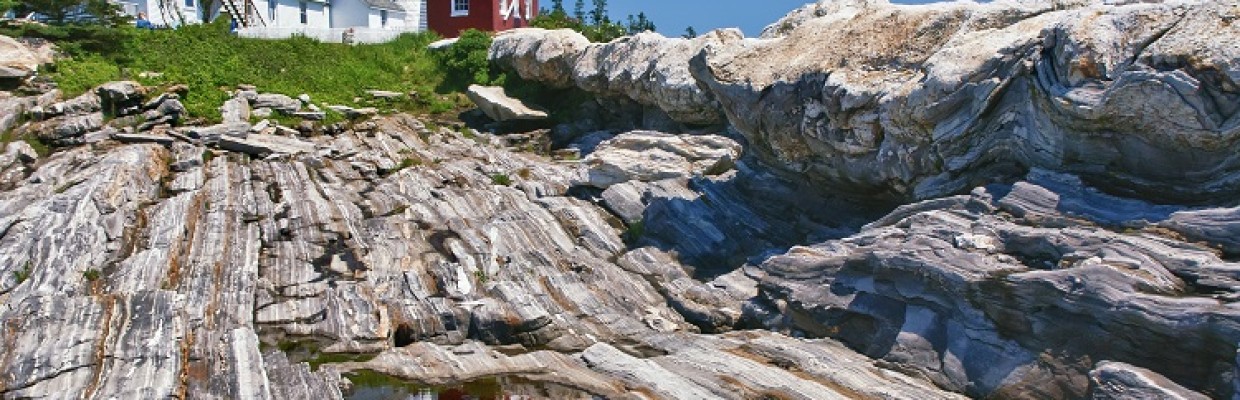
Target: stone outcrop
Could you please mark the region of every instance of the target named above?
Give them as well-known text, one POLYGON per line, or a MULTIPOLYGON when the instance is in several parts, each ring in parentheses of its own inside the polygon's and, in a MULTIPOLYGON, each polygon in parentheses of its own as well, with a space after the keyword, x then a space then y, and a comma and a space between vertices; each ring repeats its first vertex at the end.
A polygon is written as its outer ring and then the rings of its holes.
POLYGON ((454 122, 326 106, 353 119, 323 127, 305 120, 295 129, 267 120, 251 125, 245 112, 321 113, 310 101, 239 87, 215 126, 193 126, 179 97, 129 82, 109 83, 81 96, 0 97, 0 216, 0 398, 337 398, 377 392, 472 391, 537 398, 841 398, 924 399, 991 398, 1232 398, 1240 391, 1240 242, 1231 159, 1216 153, 1234 149, 1232 46, 1191 38, 1230 37, 1230 10, 1198 2, 1012 2, 911 7, 872 1, 835 1, 805 6, 752 40, 724 30, 694 41, 644 35, 592 45, 567 31, 518 30, 498 37, 492 56, 527 78, 593 92, 596 106, 659 110, 693 134, 557 129, 491 136, 454 122), (553 153, 568 145, 584 159, 553 153))
POLYGON ((773 304, 781 311, 766 322, 769 326, 812 337, 832 337, 909 374, 926 377, 941 387, 981 397, 1077 398, 1090 393, 1090 378, 1097 382, 1093 391, 1140 393, 1166 386, 1167 379, 1218 398, 1231 396, 1236 344, 1240 334, 1240 312, 1234 307, 1240 285, 1235 278, 1240 265, 1222 259, 1207 246, 1184 243, 1149 221, 1154 206, 1094 193, 1053 192, 1050 188, 1070 178, 1040 171, 1017 185, 978 188, 970 194, 906 205, 845 239, 797 248, 745 271, 757 281, 765 304, 773 304), (1150 371, 1117 372, 1114 365, 1091 365, 1102 360, 1131 364, 1150 371), (1116 224, 1128 226, 1129 232, 1117 232, 1101 227, 1116 224))
POLYGON ((7 36, 0 35, 0 80, 21 79, 34 75, 40 65, 46 62, 40 56, 25 45, 18 41, 7 36))
POLYGON ((589 168, 587 179, 588 184, 604 189, 616 184, 632 181, 652 182, 666 179, 685 178, 695 175, 718 175, 730 170, 741 155, 741 146, 732 140, 716 135, 681 136, 655 132, 634 131, 602 142, 584 161, 589 168))
POLYGON ((1223 191, 1235 196, 1240 162, 1233 150, 1239 137, 1237 67, 1235 7, 1212 1, 1125 2, 1011 2, 942 4, 931 7, 888 4, 885 0, 842 0, 806 6, 768 28, 763 39, 741 39, 733 32, 717 32, 692 41, 640 35, 608 43, 584 45, 564 32, 523 31, 497 37, 490 59, 526 78, 562 87, 566 82, 601 96, 619 96, 661 109, 682 122, 710 122, 712 110, 722 111, 765 162, 850 193, 898 200, 935 198, 1001 178, 1016 178, 1031 166, 1074 173, 1110 192, 1136 194, 1163 202, 1202 202, 1223 191), (541 61, 551 65, 544 70, 533 70, 541 61))
MULTIPOLYGON (((118 134, 115 139, 156 142, 129 144, 107 138, 90 146, 67 146, 41 159, 20 145, 10 145, 0 163, 0 244, 0 319, 13 328, 0 333, 0 357, 11 370, 0 378, 4 396, 37 397, 69 392, 96 397, 225 397, 229 398, 338 397, 350 390, 349 380, 374 371, 422 385, 457 385, 496 376, 534 382, 505 388, 552 397, 583 395, 623 396, 669 389, 650 377, 662 370, 676 371, 683 388, 730 399, 766 393, 794 398, 857 391, 909 399, 954 397, 927 383, 891 371, 829 339, 810 344, 775 333, 738 333, 723 339, 700 336, 699 331, 728 332, 741 318, 744 300, 757 295, 753 280, 733 273, 706 284, 688 275, 674 256, 658 248, 666 232, 704 229, 701 221, 678 219, 650 225, 650 247, 632 250, 621 237, 625 227, 599 204, 569 195, 588 167, 490 147, 449 128, 432 129, 410 116, 371 119, 368 130, 296 139, 222 125, 210 150, 196 140, 167 143, 145 134, 118 134), (227 143, 274 139, 295 140, 305 149, 260 158, 227 143), (733 381, 712 369, 723 361, 733 381), (770 345, 751 344, 751 335, 770 345)), ((691 142, 737 158, 738 145, 718 137, 682 138, 642 132, 633 136, 688 146, 691 142)), ((660 185, 691 193, 687 181, 728 178, 705 176, 661 181, 660 185)), ((748 210, 722 194, 707 209, 748 210)), ((205 138, 211 129, 193 128, 194 137, 205 138)), ((737 237, 759 231, 737 230, 737 237)))
POLYGON ((715 31, 694 39, 666 38, 654 33, 641 33, 604 44, 590 44, 583 36, 570 30, 546 31, 535 27, 504 32, 496 37, 489 54, 491 61, 514 71, 522 78, 546 83, 558 87, 576 87, 600 96, 618 97, 657 107, 677 122, 702 125, 717 124, 725 120, 712 95, 700 88, 686 67, 690 59, 705 49, 742 40, 740 31, 730 30, 715 31))
POLYGON ((519 121, 531 121, 546 120, 549 116, 547 112, 536 108, 506 94, 502 87, 489 87, 471 84, 466 93, 469 99, 491 119, 498 122, 519 121))

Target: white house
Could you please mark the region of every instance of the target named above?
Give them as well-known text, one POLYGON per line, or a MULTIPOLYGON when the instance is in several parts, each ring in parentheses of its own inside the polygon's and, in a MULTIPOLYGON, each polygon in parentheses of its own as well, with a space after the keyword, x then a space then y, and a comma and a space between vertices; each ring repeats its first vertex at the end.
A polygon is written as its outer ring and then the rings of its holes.
MULTIPOLYGON (((224 13, 241 15, 237 35, 255 38, 285 38, 297 35, 310 37, 324 42, 341 42, 348 30, 356 43, 372 43, 390 40, 402 33, 424 31, 427 24, 423 21, 426 0, 205 0, 212 2, 209 16, 216 17, 224 13)), ((159 27, 175 27, 185 24, 201 23, 202 0, 121 0, 121 4, 128 14, 145 13, 153 24, 159 27)))

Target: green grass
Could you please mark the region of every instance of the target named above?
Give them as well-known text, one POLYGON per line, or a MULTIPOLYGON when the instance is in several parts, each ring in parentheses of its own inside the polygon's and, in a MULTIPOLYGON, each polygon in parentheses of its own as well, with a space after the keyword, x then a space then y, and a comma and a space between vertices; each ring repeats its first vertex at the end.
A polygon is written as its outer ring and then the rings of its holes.
POLYGON ((459 108, 458 94, 446 89, 462 86, 448 81, 448 68, 442 58, 428 53, 426 45, 439 38, 432 34, 407 34, 385 44, 351 46, 340 44, 322 43, 302 37, 279 40, 265 40, 238 38, 228 33, 226 25, 225 24, 189 25, 177 30, 139 31, 123 37, 132 42, 94 51, 79 51, 71 58, 58 61, 50 74, 59 84, 67 96, 75 96, 103 83, 119 79, 135 79, 147 85, 187 84, 190 92, 182 100, 192 116, 218 122, 220 117, 218 107, 229 97, 227 92, 240 84, 252 84, 265 93, 279 93, 295 97, 302 93, 309 94, 315 103, 322 105, 375 106, 387 111, 448 112, 459 108), (418 98, 398 101, 372 101, 366 90, 383 90, 420 93, 418 98), (144 71, 159 72, 162 76, 154 78, 137 78, 144 71))
POLYGON ((20 284, 27 280, 30 276, 31 272, 31 264, 32 263, 28 262, 24 265, 23 269, 13 272, 15 280, 20 284))
POLYGON ((645 234, 645 223, 644 220, 638 221, 628 225, 622 237, 628 245, 635 245, 645 234))

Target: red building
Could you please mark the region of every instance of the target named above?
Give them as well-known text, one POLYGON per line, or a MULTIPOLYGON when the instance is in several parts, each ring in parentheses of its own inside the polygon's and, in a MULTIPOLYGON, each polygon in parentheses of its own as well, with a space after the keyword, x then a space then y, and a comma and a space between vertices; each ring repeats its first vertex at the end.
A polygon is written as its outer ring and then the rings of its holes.
POLYGON ((487 31, 498 31, 529 26, 529 21, 538 15, 538 0, 426 0, 427 24, 429 29, 446 38, 458 37, 461 31, 471 28, 487 31))

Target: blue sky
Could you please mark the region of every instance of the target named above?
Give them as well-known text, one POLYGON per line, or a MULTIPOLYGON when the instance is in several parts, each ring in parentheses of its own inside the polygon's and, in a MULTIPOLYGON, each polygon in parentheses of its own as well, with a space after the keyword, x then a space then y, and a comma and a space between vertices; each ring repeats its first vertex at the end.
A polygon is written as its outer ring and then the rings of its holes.
MULTIPOLYGON (((677 36, 683 34, 686 27, 692 26, 700 33, 722 27, 739 27, 748 36, 757 36, 766 25, 772 23, 793 9, 814 1, 812 0, 608 0, 608 8, 613 19, 623 21, 625 16, 644 11, 655 24, 659 32, 668 36, 677 36)), ((892 3, 928 3, 932 0, 893 0, 892 3)), ((574 0, 564 0, 565 6, 571 14, 574 0)), ((540 4, 548 8, 551 4, 551 0, 539 0, 540 4)), ((592 1, 585 1, 587 8, 591 7, 592 1)))

